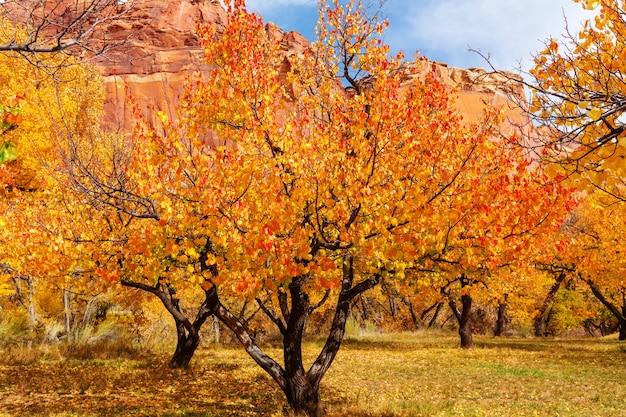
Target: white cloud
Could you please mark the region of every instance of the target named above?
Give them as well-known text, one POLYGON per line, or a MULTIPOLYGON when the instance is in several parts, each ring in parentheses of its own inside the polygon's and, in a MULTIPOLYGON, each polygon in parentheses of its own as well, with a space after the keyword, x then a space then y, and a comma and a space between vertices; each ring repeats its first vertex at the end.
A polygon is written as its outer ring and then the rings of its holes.
POLYGON ((390 0, 388 4, 391 24, 388 42, 396 49, 403 49, 408 53, 418 49, 428 57, 443 61, 455 66, 485 66, 485 62, 479 56, 468 51, 468 46, 491 55, 492 62, 499 68, 510 69, 516 67, 518 62, 526 64, 532 54, 543 48, 542 42, 550 36, 561 37, 565 30, 565 15, 574 33, 580 26, 580 22, 590 15, 577 4, 570 0, 424 0, 413 2, 398 0, 390 0))

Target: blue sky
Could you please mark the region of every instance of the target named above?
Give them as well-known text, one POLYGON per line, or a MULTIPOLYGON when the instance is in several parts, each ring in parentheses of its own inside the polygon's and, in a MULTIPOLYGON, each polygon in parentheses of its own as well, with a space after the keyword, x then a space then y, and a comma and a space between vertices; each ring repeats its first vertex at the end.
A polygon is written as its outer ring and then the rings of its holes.
MULTIPOLYGON (((569 0, 387 0, 383 8, 391 24, 384 38, 394 51, 403 50, 409 58, 416 50, 431 60, 443 62, 456 67, 486 67, 485 61, 475 53, 467 51, 469 47, 490 55, 492 63, 500 70, 515 70, 521 62, 524 69, 530 69, 530 56, 542 49, 544 41, 551 36, 559 38, 565 33, 566 19, 570 29, 574 33, 579 30, 582 21, 590 16, 579 4, 569 0)), ((247 0, 248 9, 258 11, 266 21, 272 21, 285 30, 296 30, 309 39, 313 39, 313 31, 317 18, 317 0, 247 0)), ((368 0, 376 5, 379 0, 368 0)))

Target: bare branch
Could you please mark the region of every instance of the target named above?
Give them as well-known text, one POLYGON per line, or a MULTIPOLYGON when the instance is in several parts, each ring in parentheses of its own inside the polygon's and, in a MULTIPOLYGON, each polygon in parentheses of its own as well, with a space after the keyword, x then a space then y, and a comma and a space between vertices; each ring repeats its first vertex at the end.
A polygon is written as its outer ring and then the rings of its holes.
POLYGON ((92 0, 82 1, 60 0, 49 1, 45 0, 7 0, 0 3, 0 51, 18 52, 35 64, 39 61, 38 55, 67 52, 89 58, 103 55, 126 42, 128 38, 117 38, 106 30, 108 26, 124 17, 134 6, 137 0, 122 1, 114 0, 92 0))

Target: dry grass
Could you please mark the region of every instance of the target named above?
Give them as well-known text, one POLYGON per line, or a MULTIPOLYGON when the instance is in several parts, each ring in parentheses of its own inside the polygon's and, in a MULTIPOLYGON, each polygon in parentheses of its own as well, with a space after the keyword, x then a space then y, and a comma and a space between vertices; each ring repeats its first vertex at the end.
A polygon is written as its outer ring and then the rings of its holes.
MULTIPOLYGON (((454 335, 407 333, 347 338, 323 385, 322 394, 330 417, 443 416, 609 416, 613 417, 626 416, 626 345, 614 339, 547 340, 477 338, 477 348, 466 352, 457 348, 458 340, 454 335)), ((119 357, 81 354, 77 356, 61 347, 5 348, 0 359, 0 416, 280 416, 286 414, 286 403, 273 382, 236 346, 203 346, 189 370, 173 370, 166 367, 167 355, 127 351, 119 357)), ((305 347, 310 360, 320 347, 319 343, 311 342, 305 347)), ((278 357, 279 351, 269 348, 278 357)))

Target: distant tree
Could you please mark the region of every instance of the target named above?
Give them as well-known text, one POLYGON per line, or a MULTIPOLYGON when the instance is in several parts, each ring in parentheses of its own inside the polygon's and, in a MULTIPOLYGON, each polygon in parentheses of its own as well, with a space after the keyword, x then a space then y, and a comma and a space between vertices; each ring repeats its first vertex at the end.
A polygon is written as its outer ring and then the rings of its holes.
MULTIPOLYGON (((621 258, 620 224, 624 209, 617 206, 626 201, 626 83, 624 62, 626 57, 626 8, 622 0, 574 0, 587 10, 594 10, 594 17, 584 22, 579 31, 568 26, 562 40, 553 38, 547 41, 544 49, 534 57, 535 66, 529 72, 525 83, 531 94, 528 113, 537 128, 536 135, 526 142, 549 168, 566 178, 570 186, 575 186, 584 193, 586 200, 576 214, 567 222, 563 231, 568 233, 572 243, 555 255, 559 260, 555 266, 569 269, 587 284, 593 293, 615 316, 621 324, 624 317, 623 282, 618 258, 621 258)), ((537 317, 537 332, 541 331, 547 309, 537 317)), ((559 286, 558 279, 545 302, 551 302, 559 286)))
POLYGON ((573 219, 567 222, 563 232, 568 243, 566 248, 561 255, 563 262, 572 265, 572 275, 584 283, 603 306, 610 311, 619 324, 619 340, 626 340, 626 272, 626 264, 623 260, 623 254, 626 250, 624 244, 626 237, 622 221, 625 217, 623 204, 604 205, 605 194, 599 191, 589 197, 577 210, 573 219))

